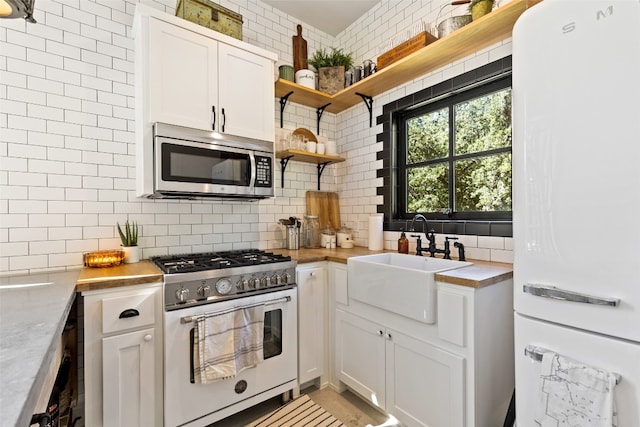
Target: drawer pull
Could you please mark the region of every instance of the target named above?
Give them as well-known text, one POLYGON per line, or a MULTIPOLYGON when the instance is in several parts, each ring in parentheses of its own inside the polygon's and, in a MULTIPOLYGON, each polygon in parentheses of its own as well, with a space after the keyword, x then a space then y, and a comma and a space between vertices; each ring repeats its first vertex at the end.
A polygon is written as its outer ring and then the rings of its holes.
POLYGON ((135 309, 127 309, 123 311, 122 311, 119 316, 120 319, 127 318, 135 317, 140 315, 139 311, 135 309))
POLYGON ((144 340, 148 342, 152 340, 152 336, 151 334, 147 334, 144 336, 144 340))

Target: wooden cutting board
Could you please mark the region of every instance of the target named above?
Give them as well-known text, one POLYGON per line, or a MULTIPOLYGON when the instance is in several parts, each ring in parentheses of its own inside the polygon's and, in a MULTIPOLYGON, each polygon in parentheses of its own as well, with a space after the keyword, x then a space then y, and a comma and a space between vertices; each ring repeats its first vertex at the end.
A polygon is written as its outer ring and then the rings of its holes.
POLYGON ((325 228, 329 225, 337 231, 341 226, 339 203, 338 194, 334 192, 312 191, 306 191, 306 211, 307 215, 317 215, 321 230, 325 228))

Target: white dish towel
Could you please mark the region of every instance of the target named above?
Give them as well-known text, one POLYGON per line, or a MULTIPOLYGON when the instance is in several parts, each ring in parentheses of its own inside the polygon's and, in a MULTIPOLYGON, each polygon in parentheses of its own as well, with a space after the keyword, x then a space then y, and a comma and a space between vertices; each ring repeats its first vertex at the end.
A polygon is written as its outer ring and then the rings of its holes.
POLYGON ((235 376, 243 370, 256 365, 263 361, 264 304, 259 305, 238 307, 204 316, 196 321, 194 332, 194 378, 196 383, 205 384, 235 376))
POLYGON ((543 352, 541 371, 539 379, 539 402, 535 421, 542 427, 617 427, 617 418, 614 395, 614 390, 616 383, 616 376, 612 373, 578 362, 553 352, 543 352))

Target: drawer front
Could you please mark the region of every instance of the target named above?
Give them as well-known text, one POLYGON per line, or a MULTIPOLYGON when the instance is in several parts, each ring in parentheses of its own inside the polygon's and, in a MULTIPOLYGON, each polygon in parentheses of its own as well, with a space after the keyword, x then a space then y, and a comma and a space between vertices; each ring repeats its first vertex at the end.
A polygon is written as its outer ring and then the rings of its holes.
POLYGON ((119 331, 151 325, 155 323, 155 312, 154 307, 155 297, 155 293, 145 293, 136 295, 122 296, 102 299, 102 316, 103 334, 106 334, 119 331))

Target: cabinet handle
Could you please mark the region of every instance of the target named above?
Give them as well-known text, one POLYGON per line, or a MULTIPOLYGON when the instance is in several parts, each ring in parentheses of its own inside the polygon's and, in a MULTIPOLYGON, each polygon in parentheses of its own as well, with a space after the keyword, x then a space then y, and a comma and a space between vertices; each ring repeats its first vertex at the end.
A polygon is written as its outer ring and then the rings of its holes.
POLYGON ((123 311, 122 311, 119 316, 120 319, 127 318, 135 317, 140 315, 139 311, 135 309, 127 309, 123 311))
POLYGON ((390 333, 386 333, 385 337, 387 338, 385 339, 391 340, 392 337, 390 333))
POLYGON ((380 330, 379 329, 378 334, 382 336, 384 334, 382 330, 380 330))
POLYGON ((225 110, 226 109, 222 108, 222 124, 221 131, 224 132, 225 132, 226 119, 225 110))
POLYGON ((215 130, 216 118, 215 105, 212 105, 213 120, 212 125, 212 130, 216 131, 215 130))
POLYGON ((148 334, 144 336, 144 340, 147 341, 147 342, 152 340, 152 335, 150 334, 148 334))

